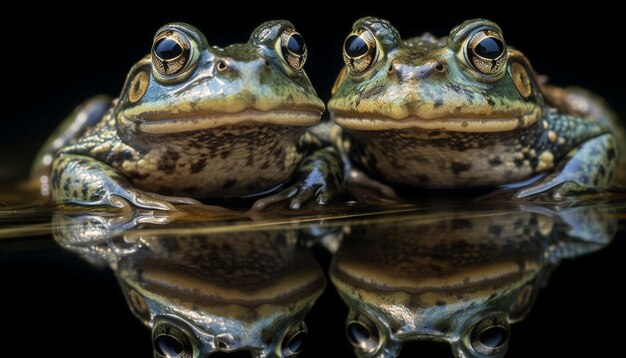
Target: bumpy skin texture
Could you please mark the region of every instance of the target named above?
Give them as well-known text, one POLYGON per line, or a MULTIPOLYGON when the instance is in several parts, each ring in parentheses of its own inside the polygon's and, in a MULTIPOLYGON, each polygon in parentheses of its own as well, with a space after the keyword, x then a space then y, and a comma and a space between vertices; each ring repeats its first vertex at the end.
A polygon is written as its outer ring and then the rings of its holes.
MULTIPOLYGON (((625 149, 618 146, 620 135, 611 111, 592 94, 568 89, 558 93, 553 89, 546 95, 527 59, 518 51, 506 46, 499 26, 487 20, 470 20, 452 30, 449 37, 436 38, 429 34, 403 41, 398 32, 387 21, 374 18, 363 18, 356 22, 344 48, 346 66, 337 79, 328 107, 334 121, 343 128, 339 133, 338 146, 348 159, 348 170, 362 168, 371 176, 393 185, 449 188, 505 185, 523 181, 541 174, 543 178, 525 186, 516 196, 525 197, 547 192, 558 198, 575 192, 607 189, 625 168, 618 166, 619 154, 625 149), (500 42, 500 56, 492 59, 479 58, 478 54, 485 54, 479 47, 485 44, 496 52, 493 38, 500 42), (359 36, 370 51, 359 57, 358 45, 348 54, 354 36, 359 36), (487 36, 491 42, 479 42, 487 36)), ((357 180, 350 185, 360 185, 357 180)))
MULTIPOLYGON (((236 198, 268 192, 291 179, 296 181, 280 199, 295 201, 294 208, 312 199, 323 204, 333 196, 341 179, 339 168, 329 171, 300 164, 323 157, 325 167, 340 168, 333 149, 324 148, 325 143, 312 134, 306 134, 307 128, 318 123, 324 106, 301 67, 306 59, 306 48, 303 42, 294 43, 292 36, 298 36, 292 24, 286 21, 271 21, 260 25, 253 33, 247 43, 231 45, 225 48, 211 47, 198 30, 186 24, 176 23, 166 25, 157 32, 151 54, 140 61, 131 69, 121 94, 95 127, 76 132, 80 137, 69 140, 58 152, 52 165, 50 189, 54 201, 122 206, 129 202, 138 207, 169 210, 177 203, 198 204, 193 198, 236 198)), ((85 110, 77 112, 66 121, 73 122, 86 115, 92 106, 84 106, 85 110)), ((280 200, 271 196, 257 204, 257 208, 280 200)))

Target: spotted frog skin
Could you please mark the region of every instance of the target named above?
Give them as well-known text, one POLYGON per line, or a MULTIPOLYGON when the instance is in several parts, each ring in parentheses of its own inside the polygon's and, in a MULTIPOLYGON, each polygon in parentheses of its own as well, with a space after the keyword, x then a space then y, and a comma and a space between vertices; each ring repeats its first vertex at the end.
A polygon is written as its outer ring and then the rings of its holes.
POLYGON ((330 169, 334 150, 325 146, 320 139, 306 129, 318 123, 325 108, 302 68, 307 56, 306 45, 291 23, 284 21, 269 21, 256 28, 247 43, 230 45, 224 48, 209 45, 204 35, 192 26, 181 23, 167 24, 156 33, 151 53, 138 62, 130 71, 119 99, 109 102, 98 98, 87 103, 70 117, 42 153, 40 170, 53 159, 50 177, 42 175, 42 193, 51 193, 53 201, 93 205, 125 206, 129 202, 138 208, 172 210, 175 204, 199 204, 194 198, 241 198, 271 191, 291 178, 298 180, 291 188, 257 202, 257 207, 288 199, 294 208, 314 199, 323 204, 332 197, 339 170, 330 169))
MULTIPOLYGON (((539 81, 526 57, 520 52, 506 45, 501 30, 495 23, 480 19, 468 21, 453 29, 448 37, 437 38, 429 34, 403 41, 398 31, 385 20, 364 17, 356 22, 344 45, 343 56, 346 64, 336 81, 328 107, 334 122, 342 128, 338 134, 338 146, 349 159, 348 170, 363 169, 370 176, 396 186, 448 188, 501 186, 515 183, 518 198, 531 197, 542 192, 557 198, 583 191, 599 191, 611 186, 616 176, 624 173, 624 166, 617 166, 624 132, 616 126, 612 112, 593 95, 583 91, 546 87, 539 81)), ((346 177, 365 178, 352 174, 346 177)))

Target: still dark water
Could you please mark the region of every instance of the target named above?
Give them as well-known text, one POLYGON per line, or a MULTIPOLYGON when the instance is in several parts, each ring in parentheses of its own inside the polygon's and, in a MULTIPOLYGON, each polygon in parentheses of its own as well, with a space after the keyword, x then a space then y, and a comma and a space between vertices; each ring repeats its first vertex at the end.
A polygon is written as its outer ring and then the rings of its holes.
POLYGON ((361 356, 496 357, 518 357, 584 355, 604 356, 619 348, 624 331, 619 327, 626 316, 622 299, 626 203, 624 194, 560 205, 541 203, 512 203, 507 201, 440 198, 377 207, 345 206, 293 215, 285 212, 214 214, 190 210, 176 215, 139 212, 130 214, 94 213, 59 208, 0 206, 0 264, 3 286, 0 303, 5 313, 2 328, 3 356, 44 356, 56 353, 66 357, 102 356, 149 357, 156 351, 185 358, 188 351, 204 356, 213 351, 242 350, 234 356, 284 356, 303 350, 299 357, 352 356, 355 346, 361 356))

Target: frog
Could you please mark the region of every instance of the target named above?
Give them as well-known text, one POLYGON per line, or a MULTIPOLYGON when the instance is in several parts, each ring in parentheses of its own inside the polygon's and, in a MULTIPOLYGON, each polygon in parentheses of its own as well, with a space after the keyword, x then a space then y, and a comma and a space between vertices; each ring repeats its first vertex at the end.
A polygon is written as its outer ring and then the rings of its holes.
POLYGON ((154 36, 151 51, 131 68, 119 97, 114 100, 98 97, 88 101, 67 118, 42 150, 33 172, 40 181, 42 195, 50 195, 53 202, 176 211, 176 205, 200 205, 199 199, 258 199, 253 207, 262 208, 270 204, 288 201, 291 208, 298 208, 307 203, 324 204, 332 198, 340 184, 341 170, 333 148, 310 128, 318 124, 325 109, 303 68, 309 52, 304 39, 289 20, 276 20, 263 23, 254 30, 247 42, 221 47, 209 45, 203 33, 187 23, 169 23, 159 29, 154 36))
POLYGON ((473 205, 439 207, 410 213, 368 224, 357 223, 346 227, 345 234, 334 253, 329 272, 330 278, 349 311, 345 323, 347 338, 358 357, 397 357, 407 342, 420 341, 448 343, 455 358, 504 357, 516 324, 527 316, 550 276, 563 260, 571 259, 602 250, 609 245, 617 233, 618 223, 609 206, 585 205, 564 208, 527 203, 520 204, 500 201, 486 211, 481 202, 473 205))
POLYGON ((151 331, 151 345, 154 357, 205 357, 215 353, 249 352, 250 357, 295 357, 303 351, 309 333, 305 317, 325 288, 326 280, 322 271, 309 248, 316 241, 299 229, 252 230, 232 236, 232 232, 206 232, 201 225, 188 232, 190 222, 201 223, 207 218, 180 218, 186 213, 137 210, 118 215, 89 213, 71 214, 57 211, 53 216, 54 238, 58 244, 98 267, 109 268, 114 272, 131 313, 151 331))
POLYGON ((361 186, 393 194, 397 188, 457 189, 462 188, 498 188, 512 192, 515 199, 530 200, 542 197, 561 200, 585 193, 601 192, 611 187, 615 177, 625 178, 626 168, 624 156, 626 137, 611 109, 595 95, 583 91, 549 86, 533 69, 530 62, 522 52, 506 44, 502 31, 496 23, 483 19, 469 20, 452 29, 448 36, 437 37, 429 33, 405 40, 388 21, 372 17, 356 20, 343 45, 344 66, 336 80, 327 106, 333 120, 338 126, 334 131, 334 139, 344 158, 347 185, 361 186))

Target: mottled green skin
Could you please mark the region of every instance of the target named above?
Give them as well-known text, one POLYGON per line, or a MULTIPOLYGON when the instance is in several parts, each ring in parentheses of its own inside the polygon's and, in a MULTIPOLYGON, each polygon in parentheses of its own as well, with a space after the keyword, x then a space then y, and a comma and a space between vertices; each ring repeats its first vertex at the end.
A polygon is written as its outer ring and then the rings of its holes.
MULTIPOLYGON (((304 71, 291 68, 281 55, 280 48, 281 34, 293 27, 288 21, 273 21, 259 25, 246 44, 236 44, 223 48, 209 46, 202 33, 187 24, 168 24, 157 33, 174 29, 191 40, 190 65, 175 75, 164 76, 156 70, 153 57, 147 56, 132 68, 121 94, 97 125, 74 138, 58 151, 53 163, 50 182, 52 198, 55 202, 70 202, 90 205, 105 204, 122 207, 127 201, 138 207, 171 210, 175 203, 197 204, 192 198, 234 198, 257 195, 268 192, 291 179, 296 181, 282 200, 292 199, 291 206, 298 207, 311 199, 323 204, 333 196, 341 177, 338 160, 333 158, 333 149, 323 149, 325 144, 314 135, 306 133, 306 129, 317 122, 324 108, 304 71), (145 93, 138 100, 131 95, 141 90, 134 80, 143 75, 149 80, 145 93), (299 165, 305 159, 322 161, 330 171, 299 165), (298 115, 306 115, 305 120, 300 121, 298 115)), ((280 200, 270 197, 256 205, 260 207, 280 200)), ((80 111, 69 122, 80 116, 80 111)))
POLYGON ((506 352, 510 331, 499 350, 485 355, 478 354, 473 347, 472 334, 476 326, 485 319, 496 319, 508 332, 510 324, 522 320, 529 312, 541 288, 545 286, 549 275, 562 259, 571 258, 601 249, 611 241, 617 230, 617 218, 610 213, 610 208, 578 207, 557 211, 531 205, 521 208, 509 207, 493 208, 493 212, 485 212, 483 207, 468 208, 462 212, 442 210, 416 216, 398 217, 391 223, 352 228, 335 255, 330 270, 330 278, 350 310, 346 323, 357 321, 369 327, 376 338, 367 350, 355 345, 355 353, 360 357, 394 357, 400 354, 403 343, 414 340, 446 341, 451 345, 453 355, 459 358, 482 357, 502 357, 506 352))
MULTIPOLYGON (((508 47, 508 59, 502 73, 491 77, 481 74, 468 63, 463 51, 472 34, 484 27, 502 33, 495 23, 484 20, 470 20, 452 30, 449 37, 436 38, 429 34, 403 41, 399 34, 387 21, 365 17, 354 24, 354 29, 366 28, 374 35, 379 51, 376 60, 364 73, 355 74, 350 71, 340 74, 328 107, 335 122, 343 127, 338 146, 344 152, 352 166, 363 169, 373 177, 395 186, 415 186, 440 188, 489 187, 519 182, 543 174, 548 176, 531 184, 519 184, 524 188, 517 193, 518 198, 546 192, 558 197, 580 191, 607 189, 615 179, 620 151, 615 136, 614 122, 592 116, 584 116, 565 105, 553 104, 554 96, 545 96, 528 61, 520 52, 508 47), (530 95, 524 97, 517 87, 511 70, 514 63, 528 75, 530 95)), ((590 96, 576 98, 588 107, 587 113, 611 112, 600 107, 604 105, 590 96)))

